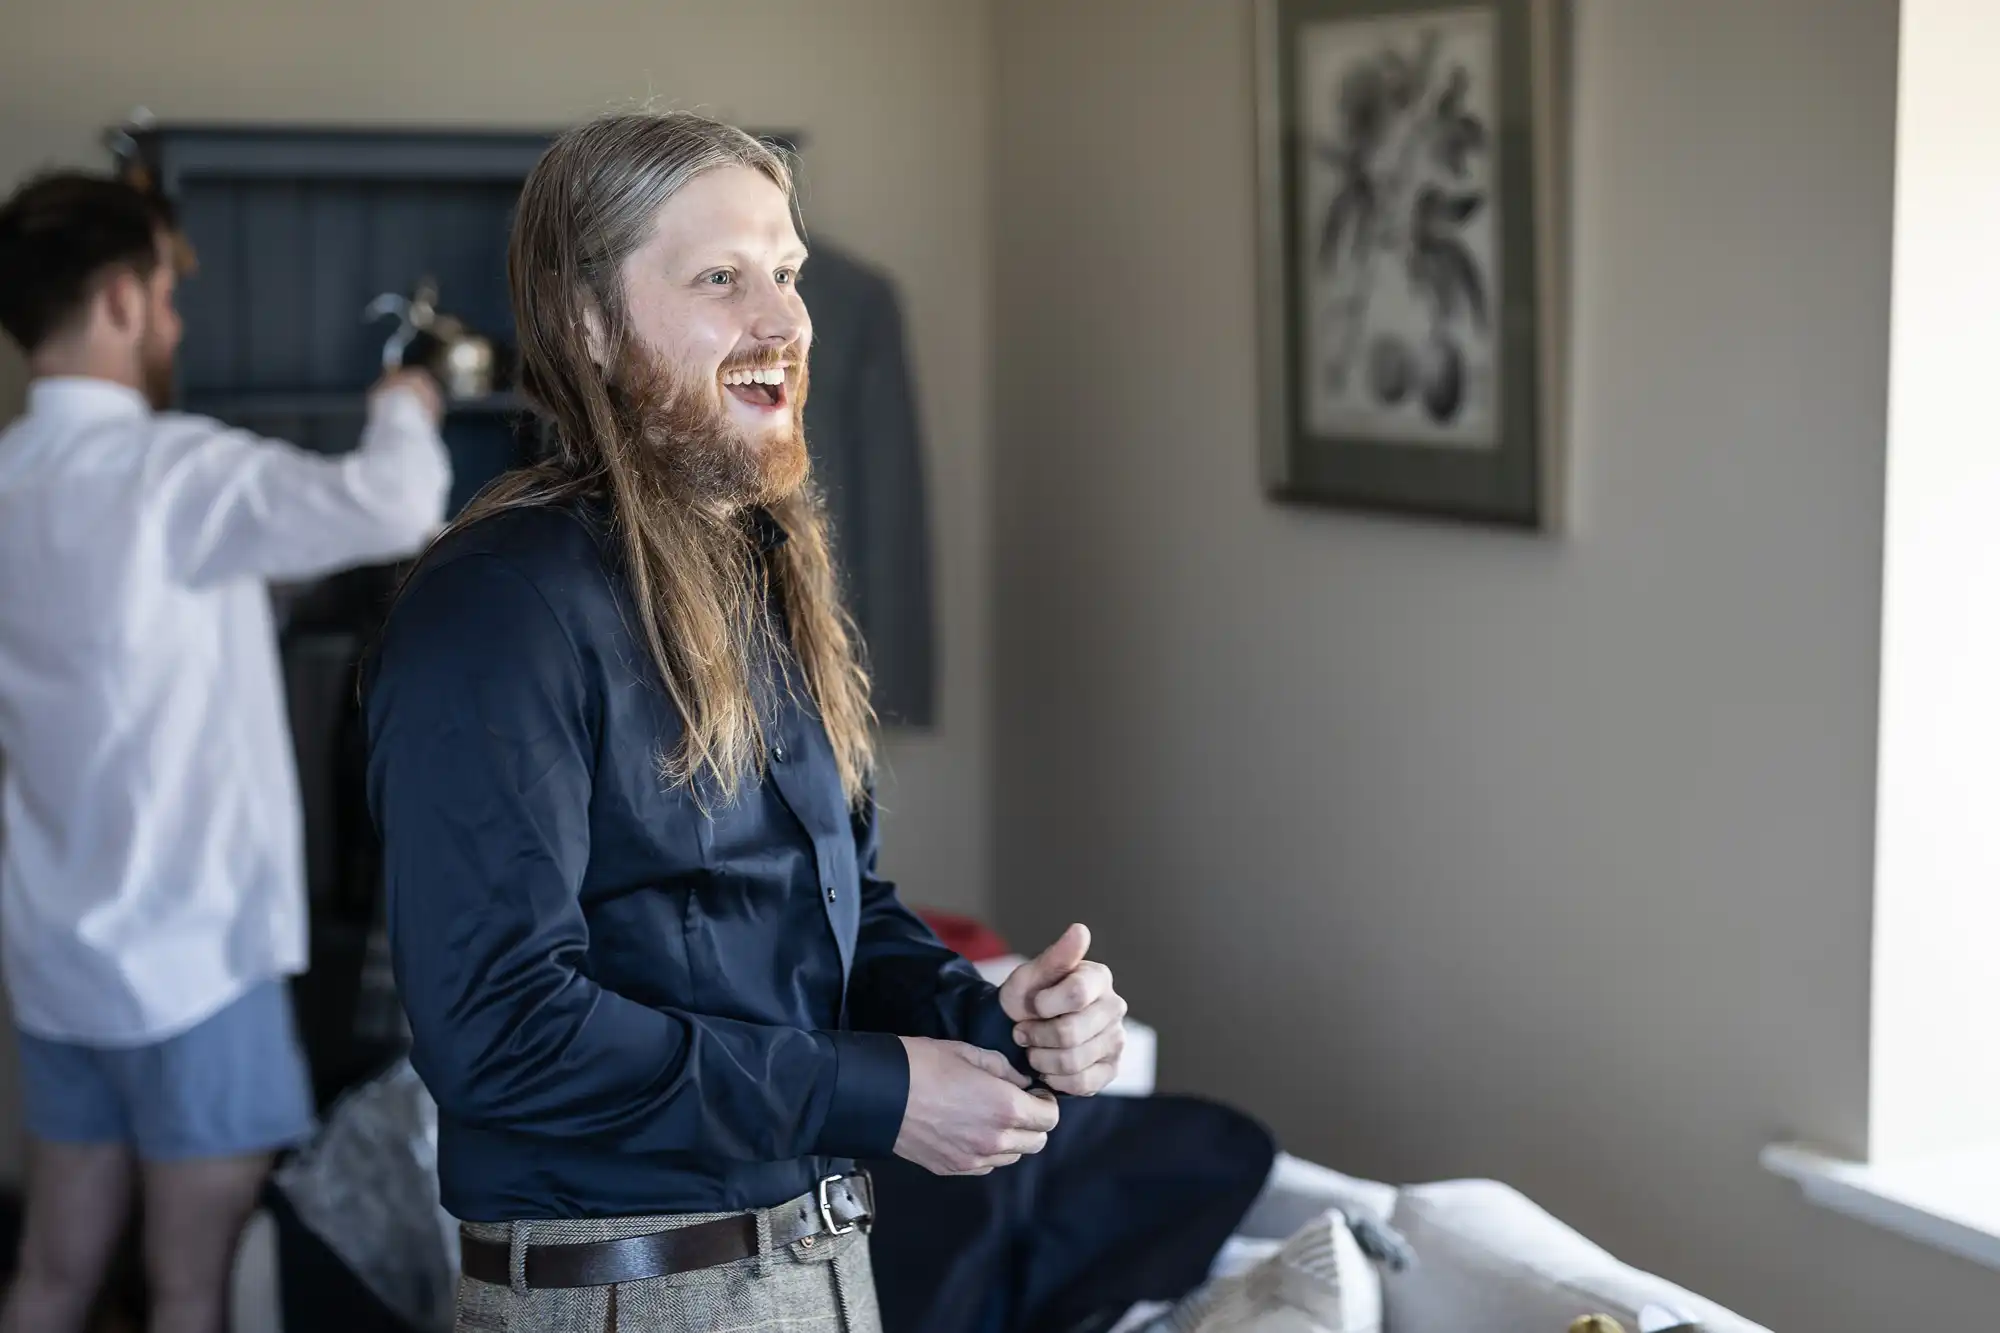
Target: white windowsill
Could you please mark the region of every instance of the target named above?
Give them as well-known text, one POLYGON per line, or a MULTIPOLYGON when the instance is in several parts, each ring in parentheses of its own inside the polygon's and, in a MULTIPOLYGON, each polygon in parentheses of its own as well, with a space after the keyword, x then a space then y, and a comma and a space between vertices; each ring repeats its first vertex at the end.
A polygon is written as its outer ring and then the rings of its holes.
POLYGON ((1759 1159, 1767 1170, 1797 1183, 1811 1202, 1984 1265, 2000 1270, 2000 1147, 1963 1151, 1887 1164, 1869 1165, 1841 1159, 1798 1144, 1778 1144, 1766 1148, 1759 1159))

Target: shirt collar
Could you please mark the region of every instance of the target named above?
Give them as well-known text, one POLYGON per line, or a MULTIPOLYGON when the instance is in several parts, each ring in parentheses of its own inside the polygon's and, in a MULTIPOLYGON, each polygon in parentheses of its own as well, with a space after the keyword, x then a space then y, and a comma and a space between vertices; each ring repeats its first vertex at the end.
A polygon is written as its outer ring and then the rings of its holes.
POLYGON ((27 410, 30 416, 59 418, 66 420, 91 420, 148 416, 152 412, 146 398, 136 389, 104 379, 81 376, 50 376, 33 379, 28 386, 27 410))

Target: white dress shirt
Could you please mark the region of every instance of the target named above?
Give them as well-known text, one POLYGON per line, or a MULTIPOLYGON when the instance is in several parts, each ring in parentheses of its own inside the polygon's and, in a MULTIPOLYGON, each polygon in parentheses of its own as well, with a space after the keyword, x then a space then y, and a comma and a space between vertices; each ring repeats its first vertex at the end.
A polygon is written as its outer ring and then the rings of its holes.
POLYGON ((139 393, 103 380, 52 377, 31 383, 27 414, 0 435, 0 931, 0 962, 17 1024, 38 1036, 107 1047, 156 1042, 198 1024, 260 982, 304 970, 306 925, 301 809, 267 585, 412 553, 439 527, 448 495, 450 466, 436 426, 410 390, 380 394, 352 453, 324 457, 195 416, 153 413, 139 393))

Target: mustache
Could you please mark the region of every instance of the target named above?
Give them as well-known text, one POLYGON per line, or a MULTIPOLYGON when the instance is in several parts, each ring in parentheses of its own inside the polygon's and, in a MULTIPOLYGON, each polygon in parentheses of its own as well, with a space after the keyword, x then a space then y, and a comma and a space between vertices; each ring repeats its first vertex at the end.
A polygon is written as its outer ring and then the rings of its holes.
POLYGON ((806 360, 806 351, 802 345, 795 343, 781 348, 741 354, 726 359, 718 369, 718 375, 740 370, 756 370, 773 369, 788 366, 795 368, 804 367, 806 360))

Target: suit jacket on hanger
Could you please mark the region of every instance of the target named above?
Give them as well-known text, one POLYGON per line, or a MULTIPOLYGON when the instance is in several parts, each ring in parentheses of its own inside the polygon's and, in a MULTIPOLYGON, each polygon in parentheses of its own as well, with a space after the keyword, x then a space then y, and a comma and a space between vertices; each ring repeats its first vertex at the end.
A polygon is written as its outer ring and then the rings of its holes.
POLYGON ((814 323, 811 382, 805 410, 807 436, 816 474, 827 495, 837 559, 868 652, 876 708, 886 723, 925 728, 935 722, 934 640, 927 513, 920 438, 906 360, 901 313, 893 287, 884 275, 839 248, 815 241, 812 261, 801 271, 799 286, 814 323))

